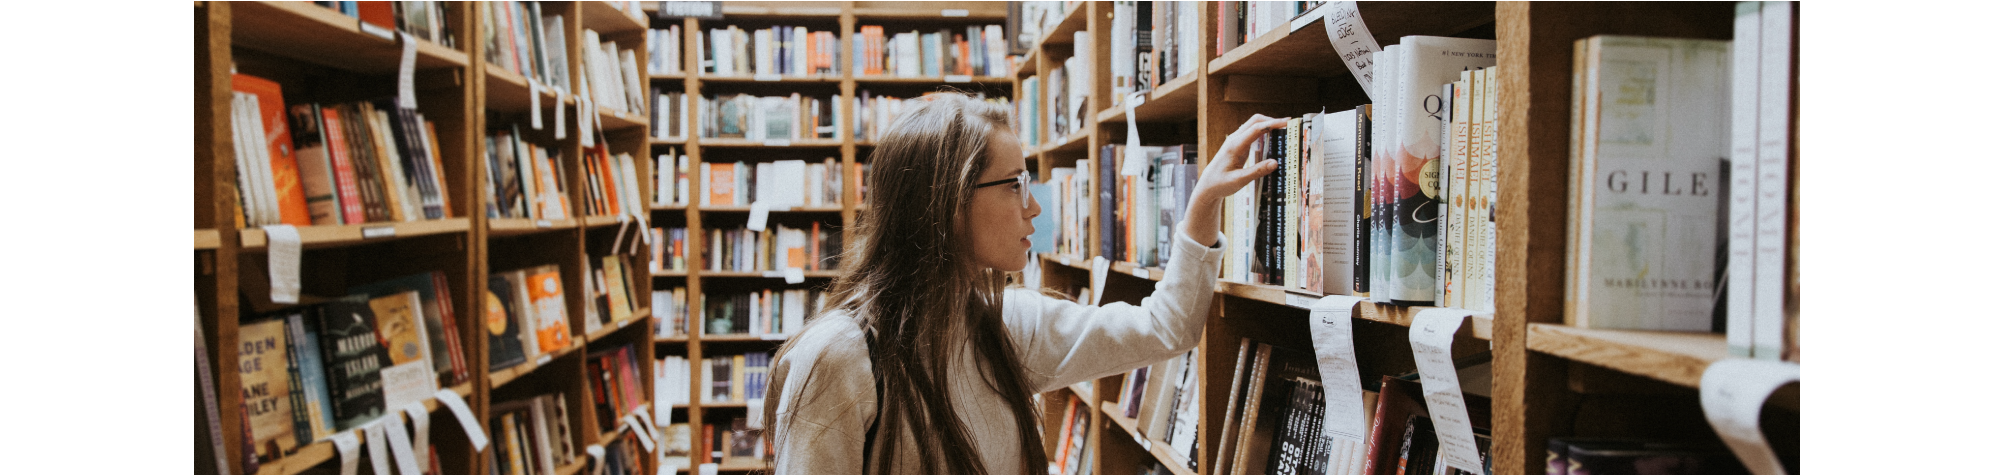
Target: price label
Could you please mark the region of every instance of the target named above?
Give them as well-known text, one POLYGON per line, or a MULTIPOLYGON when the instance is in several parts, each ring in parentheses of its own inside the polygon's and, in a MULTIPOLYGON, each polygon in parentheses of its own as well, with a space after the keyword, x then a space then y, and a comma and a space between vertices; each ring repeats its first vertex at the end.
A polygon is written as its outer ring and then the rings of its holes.
POLYGON ((940 14, 944 17, 969 17, 969 10, 965 9, 943 9, 940 14))
POLYGON ((1063 265, 1067 266, 1071 265, 1071 259, 1067 256, 1062 256, 1058 258, 1058 262, 1063 265))
POLYGON ((370 227, 362 229, 362 237, 365 239, 392 237, 396 235, 396 228, 392 226, 381 226, 379 227, 370 227))
POLYGON ((1143 279, 1150 279, 1150 273, 1148 269, 1143 267, 1135 267, 1132 272, 1133 276, 1143 279))
POLYGON ((775 147, 788 147, 792 145, 792 141, 788 139, 768 139, 764 141, 764 146, 775 147))
POLYGON ((1311 309, 1318 300, 1318 298, 1299 295, 1287 292, 1285 296, 1286 305, 1297 308, 1311 309))
POLYGON ((782 341, 788 339, 789 336, 786 334, 765 334, 759 335, 760 340, 775 341, 782 341))
POLYGON ((553 227, 552 221, 546 220, 537 220, 535 223, 536 227, 541 228, 549 228, 553 227))
POLYGON ((386 40, 395 41, 395 33, 393 30, 375 25, 364 21, 359 21, 359 29, 363 32, 386 40))
POLYGON ((948 83, 967 83, 971 82, 971 76, 967 75, 948 75, 943 79, 948 83))
POLYGON ((753 80, 761 82, 776 82, 782 80, 782 75, 774 74, 764 73, 766 74, 757 74, 753 76, 753 80))

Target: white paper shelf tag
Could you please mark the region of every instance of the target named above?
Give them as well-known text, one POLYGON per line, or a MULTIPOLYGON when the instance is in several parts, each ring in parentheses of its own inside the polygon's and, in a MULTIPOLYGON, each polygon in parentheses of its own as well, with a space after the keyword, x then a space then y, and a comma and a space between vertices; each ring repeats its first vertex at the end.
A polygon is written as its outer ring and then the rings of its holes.
POLYGON ((401 44, 401 54, 398 75, 398 106, 413 110, 417 108, 414 81, 414 74, 416 61, 417 39, 405 33, 398 32, 401 44))
POLYGON ((1092 293, 1090 301, 1090 305, 1101 305, 1101 300, 1105 282, 1110 266, 1108 260, 1102 256, 1095 256, 1090 261, 1091 269, 1090 267, 1091 289, 1092 293))
POLYGON ((383 427, 387 437, 387 441, 398 473, 413 474, 422 474, 413 450, 413 443, 402 420, 402 415, 398 412, 389 412, 383 416, 383 427))
POLYGON ((330 437, 334 444, 340 459, 340 475, 354 475, 358 473, 358 469, 360 441, 352 430, 338 432, 330 437))
POLYGON ((1467 310, 1446 308, 1434 308, 1421 311, 1409 329, 1409 338, 1424 390, 1425 400, 1438 436, 1443 459, 1450 467, 1471 471, 1483 470, 1451 352, 1452 341, 1458 329, 1472 312, 1467 310))
MULTIPOLYGON (((429 424, 429 414, 423 403, 419 402, 405 406, 402 411, 411 419, 410 426, 412 430, 412 450, 417 454, 428 454, 430 437, 429 424)), ((420 471, 430 471, 428 455, 416 457, 420 471)))
POLYGON ((1766 400, 1778 389, 1800 379, 1800 366, 1796 363, 1762 360, 1726 359, 1712 363, 1705 369, 1700 382, 1700 398, 1704 414, 1716 432, 1744 465, 1757 475, 1783 475, 1787 473, 1759 428, 1760 413, 1766 400))
POLYGON ((1119 171, 1120 175, 1129 176, 1138 176, 1143 175, 1148 167, 1148 161, 1141 149, 1141 142, 1137 126, 1136 107, 1145 101, 1146 93, 1142 92, 1134 92, 1128 94, 1124 104, 1127 133, 1125 152, 1122 158, 1119 171))
POLYGON ((647 453, 653 453, 656 449, 656 442, 651 435, 651 433, 640 427, 640 423, 636 417, 632 415, 628 415, 623 420, 627 429, 633 432, 647 453))
POLYGON ((564 104, 567 100, 567 92, 560 88, 555 88, 554 127, 554 136, 556 140, 562 140, 566 139, 566 114, 564 104))
POLYGON ((531 129, 536 130, 542 130, 543 126, 541 102, 541 87, 539 83, 529 79, 530 107, 531 129))
POLYGON ((1361 18, 1358 5, 1353 1, 1335 1, 1323 6, 1325 10, 1321 19, 1324 23, 1329 40, 1339 56, 1365 92, 1369 92, 1371 99, 1379 101, 1383 99, 1373 96, 1372 77, 1373 54, 1382 50, 1361 18))
POLYGON ((266 236, 269 278, 271 287, 271 299, 274 303, 287 304, 297 304, 301 286, 300 279, 302 247, 300 235, 293 225, 279 224, 262 226, 266 236))
POLYGON ((1352 315, 1356 304, 1364 300, 1356 296, 1324 296, 1311 305, 1309 323, 1313 347, 1325 392, 1322 435, 1337 440, 1358 443, 1365 443, 1369 428, 1354 348, 1352 328, 1352 315))
POLYGON ((371 467, 374 474, 389 474, 391 456, 388 453, 389 444, 386 440, 383 421, 378 419, 362 428, 371 463, 371 467))
POLYGON ((438 400, 446 405, 457 419, 459 424, 465 431, 469 441, 473 444, 475 451, 483 451, 488 444, 488 440, 483 429, 479 428, 478 419, 474 418, 471 411, 461 396, 448 388, 439 390, 436 394, 438 400))
POLYGON ((761 232, 765 230, 771 210, 771 206, 760 201, 751 203, 747 226, 748 230, 761 232))

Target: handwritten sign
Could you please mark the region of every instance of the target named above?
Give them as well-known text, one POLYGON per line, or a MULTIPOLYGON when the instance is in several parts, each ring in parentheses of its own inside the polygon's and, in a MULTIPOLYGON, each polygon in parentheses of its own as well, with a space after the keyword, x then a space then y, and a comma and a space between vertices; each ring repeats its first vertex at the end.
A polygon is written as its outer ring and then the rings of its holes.
POLYGON ((1329 2, 1322 7, 1324 11, 1321 21, 1325 24, 1327 35, 1337 54, 1346 65, 1364 91, 1368 91, 1372 100, 1383 100, 1373 96, 1372 77, 1373 53, 1380 52, 1381 48, 1361 18, 1358 5, 1353 1, 1329 2))

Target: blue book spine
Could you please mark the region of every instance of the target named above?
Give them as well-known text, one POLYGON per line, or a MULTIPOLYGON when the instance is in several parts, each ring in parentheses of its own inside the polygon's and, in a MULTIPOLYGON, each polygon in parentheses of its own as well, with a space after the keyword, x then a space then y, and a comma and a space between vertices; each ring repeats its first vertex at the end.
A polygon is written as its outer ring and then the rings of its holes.
POLYGON ((330 405, 331 393, 326 379, 316 325, 307 325, 302 314, 292 314, 289 322, 296 351, 299 376, 306 406, 295 410, 306 411, 312 427, 312 439, 316 440, 331 433, 335 425, 330 405))

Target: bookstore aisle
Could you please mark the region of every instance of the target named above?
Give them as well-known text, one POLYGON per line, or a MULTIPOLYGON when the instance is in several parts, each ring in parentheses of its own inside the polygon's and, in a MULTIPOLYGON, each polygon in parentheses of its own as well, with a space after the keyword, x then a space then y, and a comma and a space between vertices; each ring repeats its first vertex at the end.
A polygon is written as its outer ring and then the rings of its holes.
POLYGON ((1683 473, 1766 473, 1761 457, 1723 448, 1734 427, 1762 428, 1780 466, 1798 472, 1796 3, 1284 2, 195 2, 196 472, 243 474, 334 473, 522 474, 759 472, 773 455, 756 437, 771 354, 819 308, 859 213, 874 142, 907 101, 949 88, 1013 109, 1041 206, 1034 264, 1020 281, 1092 302, 1139 302, 1161 276, 1169 237, 1197 175, 1230 131, 1255 114, 1296 119, 1252 150, 1285 166, 1226 205, 1230 254, 1201 345, 1186 355, 1039 396, 1051 473, 1454 473, 1601 473, 1617 464, 1672 463, 1683 473), (1656 149, 1701 149, 1710 162, 1618 173, 1639 140, 1677 139, 1656 149), (1693 77, 1728 78, 1732 96, 1682 98, 1639 109, 1610 91, 1701 90, 1693 77), (1743 379, 1718 370, 1741 367, 1771 383, 1726 414, 1712 409, 1743 379), (1704 122, 1668 105, 1707 100, 1737 116, 1704 122), (1678 207, 1649 222, 1618 210, 1651 205, 1678 207), (1632 188, 1696 201, 1619 201, 1632 188), (1345 366, 1323 365, 1331 347, 1346 347, 1345 366), (1757 74, 1701 74, 1719 62, 1757 74), (1649 277, 1620 276, 1619 269, 1651 264, 1649 277))
POLYGON ((1230 247, 1203 343, 1188 355, 1042 395, 1046 445, 1057 473, 1630 473, 1638 464, 1676 467, 1661 473, 1797 473, 1799 448, 1796 255, 1797 7, 1795 3, 1287 2, 1113 2, 1021 2, 1027 57, 1015 71, 1022 127, 1049 233, 1036 242, 1039 268, 1024 279, 1085 302, 1140 302, 1172 258, 1163 246, 1198 171, 1230 132, 1255 114, 1296 119, 1252 148, 1251 157, 1279 160, 1280 170, 1232 198, 1223 215, 1230 247), (1744 427, 1767 440, 1770 452, 1730 450, 1744 427), (1678 95, 1641 108, 1630 107, 1634 91, 1678 95), (1644 170, 1624 164, 1649 152, 1661 158, 1644 170), (1660 215, 1650 224, 1625 211, 1634 207, 1660 215))

